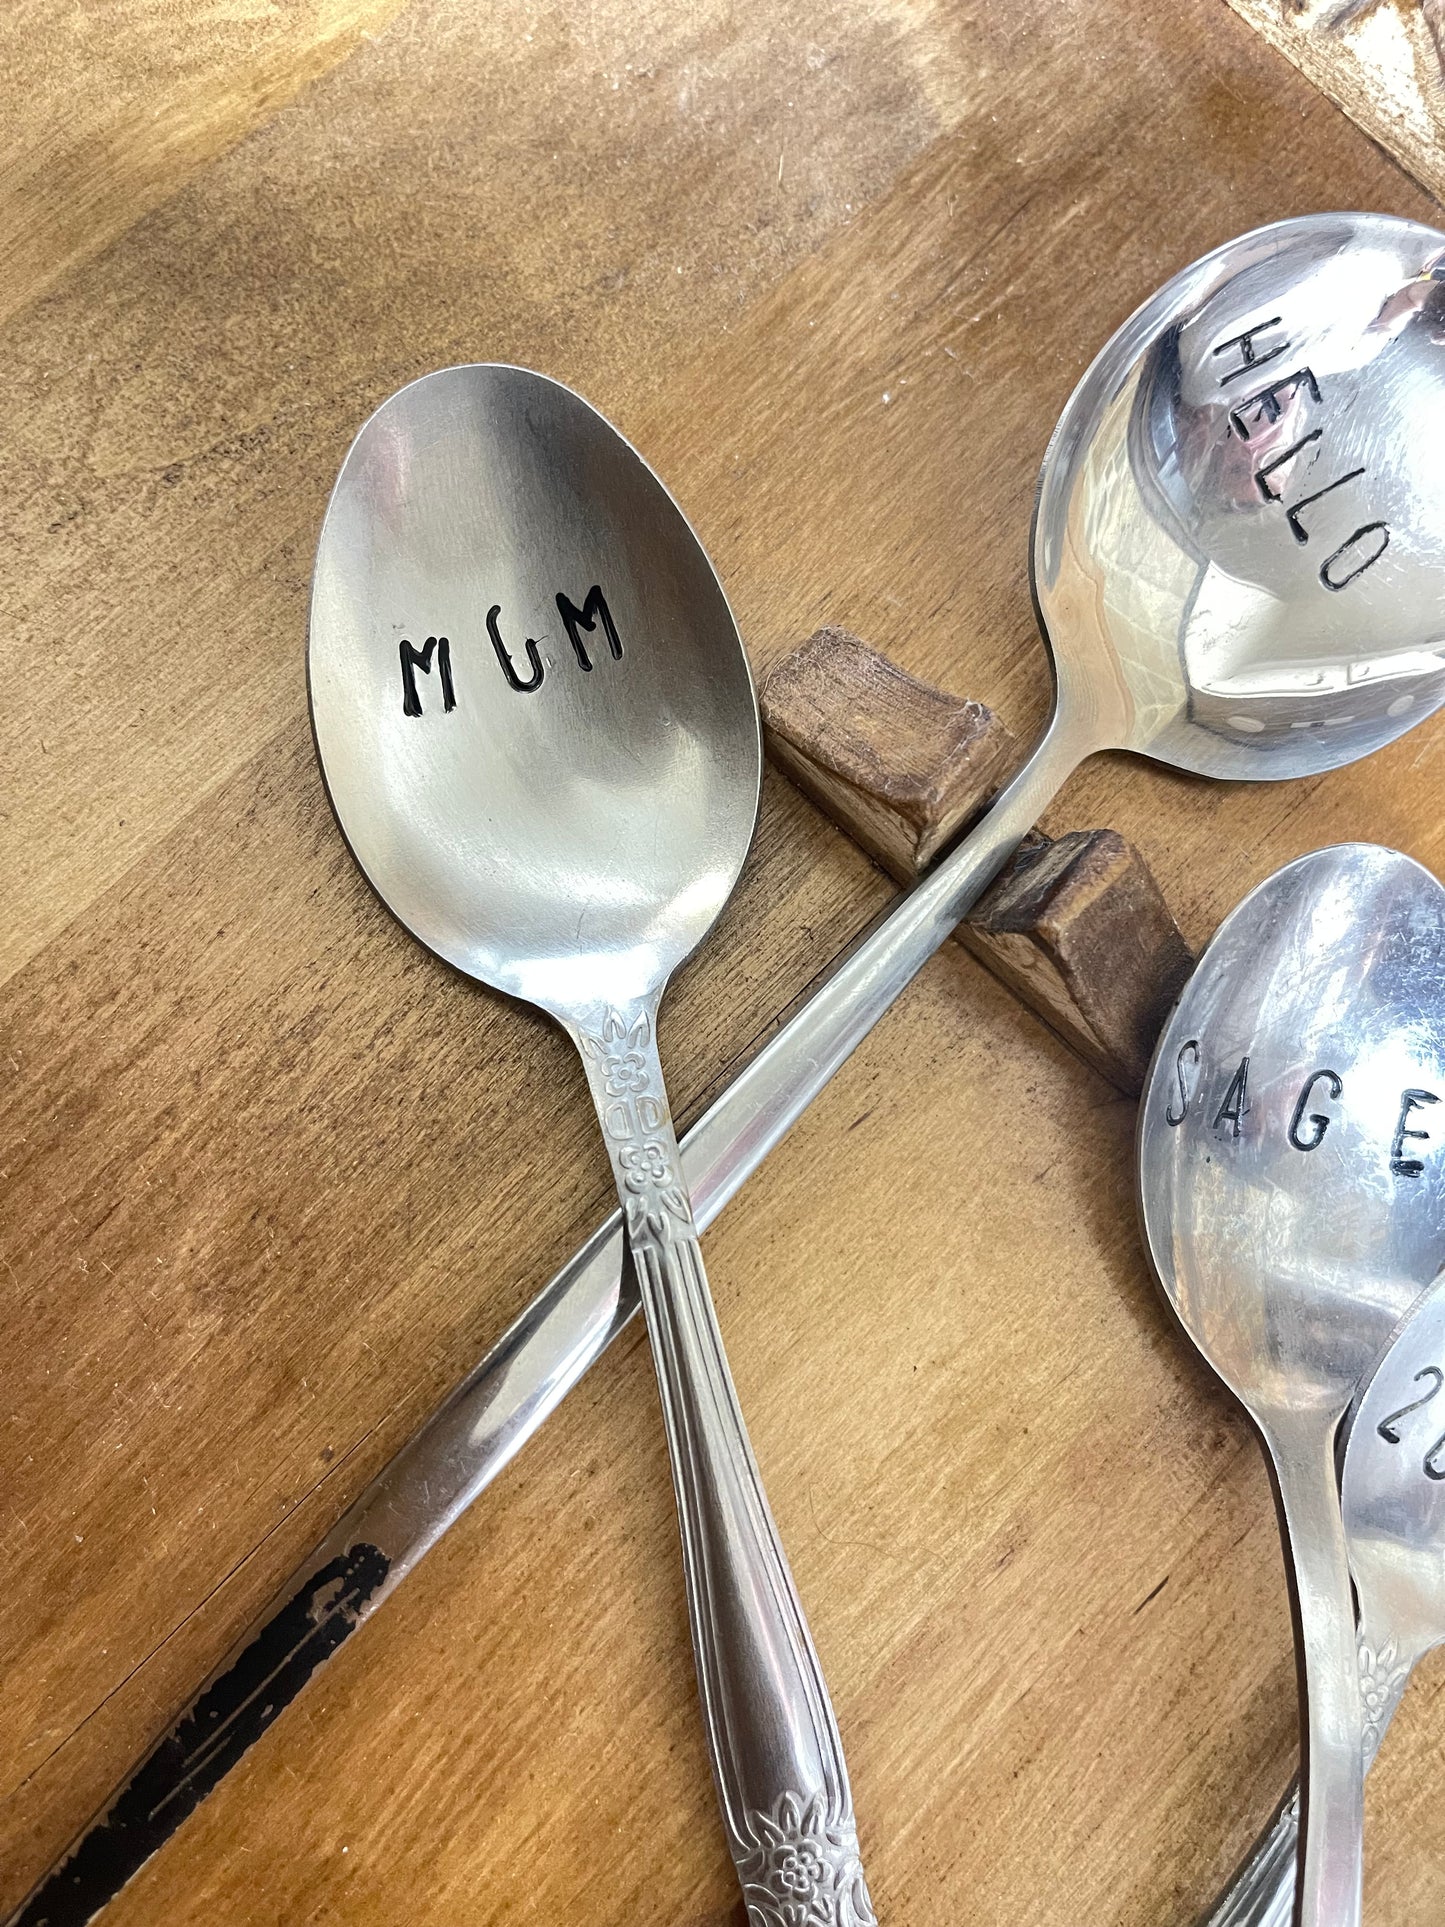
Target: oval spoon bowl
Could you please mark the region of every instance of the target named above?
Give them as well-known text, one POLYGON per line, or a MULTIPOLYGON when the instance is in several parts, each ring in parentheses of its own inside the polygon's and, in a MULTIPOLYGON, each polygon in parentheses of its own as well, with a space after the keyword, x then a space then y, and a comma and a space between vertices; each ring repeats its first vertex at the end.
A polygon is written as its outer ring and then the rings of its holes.
POLYGON ((342 466, 323 525, 314 579, 308 660, 313 726, 332 803, 357 860, 380 896, 415 935, 466 974, 559 1014, 605 989, 615 1000, 661 984, 710 929, 737 879, 756 824, 762 749, 748 664, 712 565, 661 481, 606 420, 570 389, 524 369, 485 364, 440 370, 393 394, 360 430, 342 466))

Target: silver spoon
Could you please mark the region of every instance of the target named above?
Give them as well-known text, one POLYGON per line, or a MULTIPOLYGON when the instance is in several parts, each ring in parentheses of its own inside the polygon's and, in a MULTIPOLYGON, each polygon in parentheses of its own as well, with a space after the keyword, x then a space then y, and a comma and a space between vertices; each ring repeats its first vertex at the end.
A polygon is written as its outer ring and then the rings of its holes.
MULTIPOLYGON (((1418 1660, 1445 1638, 1445 1495, 1440 1491, 1445 1445, 1445 1279, 1443 1272, 1411 1308, 1346 1416, 1342 1482, 1342 1515, 1355 1593, 1363 1726, 1363 1766, 1368 1773, 1418 1660)), ((1299 1809, 1296 1784, 1210 1914, 1204 1927, 1289 1927, 1294 1905, 1299 1809)))
MULTIPOLYGON (((1445 696, 1445 655, 1438 618, 1445 512, 1431 465, 1445 394, 1438 340, 1444 237, 1417 225, 1369 215, 1320 215, 1267 227, 1228 243, 1168 282, 1106 345, 1069 402, 1045 456, 1032 553, 1033 581, 1057 682, 1054 714, 1032 756, 971 833, 863 940, 837 972, 763 1049, 693 1132, 684 1162, 706 1216, 718 1211, 802 1114, 1004 866, 1075 765, 1093 751, 1126 747, 1191 770, 1257 779, 1309 774, 1347 763, 1426 718, 1445 696)), ((379 1546, 387 1574, 378 1603, 565 1395, 636 1309, 614 1234, 556 1279, 335 1534, 379 1546)), ((143 1767, 115 1795, 14 1920, 38 1923, 53 1889, 84 1881, 72 1920, 88 1919, 165 1838, 143 1767), (129 1794, 145 1817, 130 1823, 129 1794)), ((450 611, 428 607, 394 618, 409 624, 387 643, 392 676, 403 638, 421 657, 437 633, 427 668, 412 664, 419 705, 439 701, 461 640, 450 611)), ((166 1815, 187 1811, 235 1753, 199 1774, 186 1764, 186 1802, 167 1800, 166 1815)), ((521 681, 535 673, 512 632, 510 606, 497 625, 521 681)), ((491 647, 480 616, 492 601, 468 608, 468 649, 491 647)), ((581 635, 601 675, 610 667, 595 631, 581 635)))
POLYGON ((1445 1638, 1445 1364, 1445 1281, 1443 1277, 1418 1301, 1369 1379, 1354 1416, 1342 1466, 1342 1508, 1357 1601, 1360 1672, 1365 1721, 1365 1764, 1370 1766, 1415 1665, 1445 1638))
MULTIPOLYGON (((1439 1487, 1445 1475, 1445 1402, 1438 1399, 1445 1377, 1445 1279, 1444 1274, 1414 1304, 1357 1398, 1347 1423, 1342 1482, 1342 1514, 1355 1593, 1360 1686, 1363 1703, 1363 1767, 1368 1773, 1418 1660, 1445 1639, 1445 1498, 1439 1487)), ((1207 1927, 1287 1927, 1294 1909, 1298 1790, 1285 1804, 1208 1920, 1207 1927)))
POLYGON ((690 527, 651 470, 605 420, 566 387, 518 368, 473 365, 434 373, 390 397, 362 429, 344 463, 325 518, 314 578, 309 650, 312 720, 331 799, 351 849, 379 894, 414 935, 468 976, 540 1007, 563 1025, 581 1053, 613 1167, 657 1369, 681 1526, 690 1616, 702 1703, 727 1838, 753 1921, 771 1927, 783 1902, 812 1917, 871 1923, 846 1768, 823 1678, 744 1428, 710 1297, 657 1053, 656 1016, 665 982, 708 932, 731 893, 754 830, 760 783, 760 725, 746 658, 720 586, 690 527))
POLYGON ((1269 1453, 1277 1484, 1304 1668, 1304 1827, 1296 1918, 1312 1927, 1349 1927, 1360 1914, 1363 1739, 1350 1576, 1336 1475, 1335 1436, 1362 1377, 1397 1323, 1438 1271, 1445 1237, 1445 1167, 1428 1120, 1445 1084, 1445 891, 1411 859, 1367 845, 1344 845, 1297 860, 1260 885, 1220 926, 1163 1033, 1140 1106, 1139 1185, 1149 1249, 1172 1307, 1199 1350, 1249 1411, 1269 1453))

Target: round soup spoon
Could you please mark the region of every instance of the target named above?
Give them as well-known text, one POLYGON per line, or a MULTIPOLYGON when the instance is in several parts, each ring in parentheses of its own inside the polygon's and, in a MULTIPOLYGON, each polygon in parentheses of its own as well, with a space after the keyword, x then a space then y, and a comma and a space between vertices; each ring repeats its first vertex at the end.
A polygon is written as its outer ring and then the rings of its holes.
POLYGON ((1302 1849, 1295 1918, 1309 1927, 1352 1927, 1360 1918, 1363 1726, 1350 1572, 1336 1470, 1336 1436, 1363 1377, 1398 1323, 1438 1272, 1445 1238, 1445 1162, 1431 1118, 1445 1094, 1445 890, 1410 858, 1365 844, 1318 851, 1283 868, 1244 899, 1213 937, 1161 1037, 1140 1105, 1139 1184, 1147 1244, 1169 1301, 1189 1337, 1255 1421, 1274 1471, 1303 1662, 1302 1849))
POLYGON ((569 389, 524 369, 487 365, 445 369, 403 388, 370 417, 347 455, 327 511, 315 570, 309 646, 312 715, 327 786, 346 839, 377 892, 414 935, 467 975, 549 1012, 578 1045, 612 1162, 659 1381, 681 1527, 691 1626, 708 1739, 729 1844, 753 1922, 776 1927, 786 1908, 847 1927, 872 1923, 841 1745, 822 1674, 747 1438, 711 1301, 657 1053, 656 1012, 667 979, 707 933, 729 897, 753 834, 760 786, 760 728, 750 671, 720 585, 691 529, 653 472, 604 419, 569 389))

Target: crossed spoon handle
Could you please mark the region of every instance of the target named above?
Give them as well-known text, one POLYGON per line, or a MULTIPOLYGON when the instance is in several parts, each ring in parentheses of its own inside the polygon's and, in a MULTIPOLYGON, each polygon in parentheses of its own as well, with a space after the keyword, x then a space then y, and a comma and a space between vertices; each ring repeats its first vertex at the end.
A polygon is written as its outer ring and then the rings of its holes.
POLYGON ((1305 1677, 1306 1776, 1305 1851, 1297 1903, 1298 1927, 1360 1927, 1363 1839, 1363 1705, 1359 1688, 1357 1644, 1348 1555, 1338 1493, 1332 1437, 1340 1415, 1305 1410, 1274 1412, 1262 1423, 1276 1467, 1289 1557, 1292 1561, 1305 1677))
POLYGON ((589 1023, 569 1024, 583 1058, 614 1170, 658 1379, 681 1531, 690 1624, 707 1737, 728 1842, 753 1927, 782 1927, 796 1918, 841 1927, 877 1927, 859 1856, 850 1787, 835 1719, 805 1617, 768 1504, 737 1400, 709 1289, 655 1044, 656 994, 627 1007, 603 1006, 589 1023))
MULTIPOLYGON (((620 1214, 613 1214, 536 1296, 478 1364, 335 1524, 39 1882, 4 1927, 82 1927, 117 1894, 315 1676, 504 1469, 631 1319, 638 1301, 623 1261, 620 1214)), ((1089 745, 1056 722, 970 834, 872 928, 832 976, 770 1040, 688 1134, 683 1166, 700 1225, 711 1223, 834 1076, 1007 862, 1089 745)))
MULTIPOLYGON (((1299 1784, 1296 1780, 1201 1927, 1290 1927, 1295 1903, 1299 1820, 1299 1784)), ((1360 1632, 1360 1661, 1362 1678, 1368 1671, 1380 1689, 1377 1709, 1365 1728, 1364 1765, 1368 1773, 1409 1681, 1410 1668, 1389 1669, 1382 1678, 1373 1667, 1374 1646, 1363 1627, 1360 1632)))

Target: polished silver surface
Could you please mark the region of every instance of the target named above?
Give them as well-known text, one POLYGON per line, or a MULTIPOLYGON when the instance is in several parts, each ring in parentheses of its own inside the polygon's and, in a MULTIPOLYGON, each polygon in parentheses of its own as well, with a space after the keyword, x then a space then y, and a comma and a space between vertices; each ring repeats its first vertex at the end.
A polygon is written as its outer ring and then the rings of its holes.
POLYGON ((1429 1116, 1445 1089, 1445 891, 1414 861, 1368 845, 1344 845, 1297 860, 1254 890, 1219 928, 1163 1033, 1140 1106, 1139 1175, 1143 1218, 1151 1254, 1172 1307, 1200 1351, 1253 1416, 1273 1463, 1293 1570, 1305 1671, 1304 1850, 1296 1917, 1310 1927, 1348 1927, 1360 1917, 1363 1739, 1352 1595, 1336 1475, 1336 1435, 1365 1372, 1445 1257, 1445 1166, 1429 1116))
POLYGON ((704 552, 653 472, 595 410, 563 386, 522 369, 482 366, 442 370, 404 388, 376 410, 348 452, 328 508, 314 572, 308 664, 315 737, 332 803, 359 864, 390 908, 423 942, 463 972, 573 1022, 612 1002, 638 1002, 656 991, 711 927, 734 886, 755 824, 760 768, 759 726, 748 669, 725 598, 704 552))
POLYGON ((651 469, 599 414, 564 386, 516 367, 468 366, 432 374, 389 398, 359 433, 337 481, 321 537, 312 600, 309 663, 314 728, 329 792, 352 851, 380 895, 419 939, 470 976, 550 1012, 578 1044, 611 1160, 653 1349, 674 1478, 700 1695, 725 1828, 753 1927, 782 1927, 787 1907, 841 1927, 872 1923, 841 1743, 812 1642, 747 1439, 713 1309, 657 1054, 656 1013, 667 978, 710 929, 732 890, 754 829, 761 773, 760 721, 745 655, 720 587, 696 538, 651 469))
MULTIPOLYGON (((1438 1278, 1413 1306, 1357 1398, 1349 1418, 1342 1477, 1342 1513, 1356 1600, 1365 1769, 1369 1770, 1418 1660, 1445 1638, 1445 1401, 1445 1278, 1438 1278)), ((1291 1792, 1206 1922, 1206 1927, 1289 1927, 1293 1908, 1299 1806, 1297 1789, 1291 1792)))
POLYGON ((1135 313, 1092 365, 1066 409, 1047 456, 1035 530, 1034 585, 1046 625, 1068 648, 1060 663, 1061 698, 1089 719, 1092 734, 1208 776, 1290 778, 1346 762, 1391 740, 1445 696, 1445 496, 1439 452, 1445 441, 1445 237, 1426 227, 1378 215, 1324 214, 1278 223, 1229 243, 1184 271, 1135 313))
POLYGON ((1364 1388, 1346 1446, 1341 1484, 1343 1516, 1357 1601, 1360 1666, 1366 1721, 1366 1759, 1371 1762, 1415 1664, 1445 1638, 1445 1363, 1445 1280, 1438 1280, 1408 1316, 1364 1388))
MULTIPOLYGON (((1434 263, 1445 241, 1431 230, 1378 217, 1328 215, 1287 222, 1243 237, 1175 276, 1106 346, 1074 393, 1046 456, 1033 545, 1033 577, 1057 684, 1056 710, 1032 756, 975 828, 856 948, 832 978, 773 1038, 689 1137, 685 1165, 700 1224, 722 1207, 816 1097, 1006 863, 1074 766, 1093 750, 1125 745, 1196 768, 1218 752, 1220 774, 1274 776, 1328 767, 1425 717, 1439 701, 1439 665, 1431 648, 1412 670, 1419 624, 1398 628, 1395 608, 1375 606, 1347 662, 1387 658, 1403 673, 1383 707, 1396 713, 1346 726, 1328 685, 1299 694, 1284 725, 1225 737, 1217 728, 1218 663, 1189 674, 1196 577, 1216 595, 1223 558, 1207 564, 1183 528, 1218 521, 1209 491, 1248 461, 1254 434, 1239 436, 1228 416, 1294 360, 1261 334, 1253 347, 1259 382, 1220 382, 1231 399, 1172 415, 1188 439, 1197 508, 1185 519, 1156 475, 1173 471, 1159 442, 1160 397, 1174 394, 1166 369, 1187 351, 1196 387, 1235 327, 1228 293, 1236 266, 1243 276, 1236 305, 1261 304, 1248 320, 1281 318, 1286 299, 1308 349, 1331 314, 1372 341, 1391 316, 1435 300, 1434 263), (1369 315, 1343 289, 1358 259, 1377 305, 1369 315), (1296 316, 1293 294, 1301 278, 1326 303, 1296 316), (1344 262, 1347 273, 1319 278, 1329 260, 1344 262)), ((519 1449, 625 1323, 635 1305, 629 1279, 619 1284, 620 1234, 605 1227, 544 1291, 278 1597, 279 1614, 341 1543, 374 1538, 384 1549, 386 1576, 347 1622, 359 1623, 519 1449)), ((1300 659, 1317 650, 1320 597, 1344 607, 1381 562, 1344 587, 1297 598, 1299 566, 1285 508, 1236 484, 1214 505, 1231 517, 1286 536, 1262 546, 1248 599, 1271 616, 1253 630, 1251 646, 1296 677, 1300 659)), ((1390 532, 1394 560, 1417 558, 1410 594, 1424 598, 1445 540, 1442 502, 1421 485, 1390 532)), ((1432 322, 1410 325, 1408 351, 1420 366, 1436 367, 1432 322)), ((497 625, 524 680, 533 672, 518 639, 510 605, 497 625)), ((416 674, 422 708, 439 699, 436 650, 431 671, 416 674)), ((111 1892, 142 1862, 111 1856, 111 1892)), ((1373 405, 1361 389, 1352 417, 1373 405)), ((1317 532, 1310 553, 1324 562, 1317 532)))

